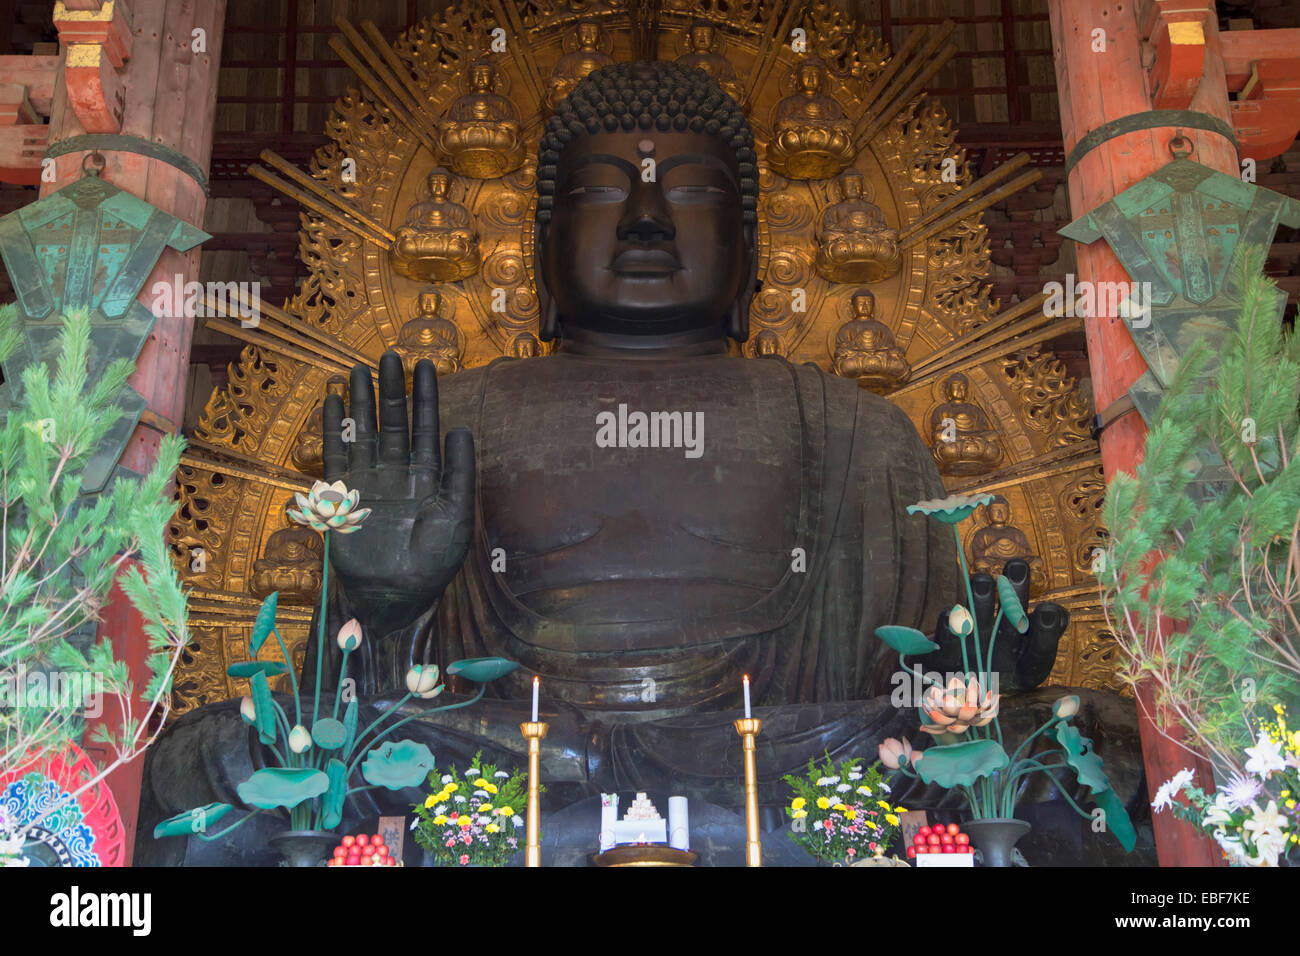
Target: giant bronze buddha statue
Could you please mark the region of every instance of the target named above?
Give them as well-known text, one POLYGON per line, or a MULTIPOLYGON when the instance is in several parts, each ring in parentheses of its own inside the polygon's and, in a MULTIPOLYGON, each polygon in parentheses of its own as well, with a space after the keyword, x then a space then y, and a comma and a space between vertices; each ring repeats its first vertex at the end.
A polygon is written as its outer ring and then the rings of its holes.
MULTIPOLYGON (((520 767, 531 676, 541 674, 545 813, 601 792, 667 788, 725 806, 740 806, 740 742, 731 724, 741 704, 742 674, 752 676, 764 800, 776 803, 785 793, 779 778, 822 753, 873 757, 882 738, 916 733, 916 713, 889 701, 896 654, 872 635, 877 625, 905 624, 931 631, 960 593, 950 530, 904 509, 945 492, 929 450, 903 411, 851 381, 774 356, 762 361, 729 355, 727 338, 744 342, 756 279, 757 161, 751 129, 737 104, 704 72, 658 61, 603 67, 579 82, 549 120, 540 143, 535 251, 542 340, 557 342, 551 355, 503 359, 438 378, 427 359, 416 366, 408 400, 400 358, 389 351, 380 360, 377 398, 368 368, 353 369, 348 398, 326 397, 323 454, 326 477, 357 489, 372 514, 359 532, 332 540, 328 634, 355 615, 367 635, 348 668, 366 708, 378 713, 404 694, 403 676, 411 664, 495 655, 523 665, 473 707, 426 716, 402 730, 429 745, 442 767, 474 756, 520 767), (595 440, 601 418, 659 412, 695 416, 697 448, 670 441, 605 448, 595 440), (658 175, 647 183, 639 174, 645 157, 655 158, 658 175), (354 420, 356 441, 341 440, 344 417, 354 420)), ((217 799, 239 804, 233 788, 261 759, 233 700, 184 715, 149 751, 140 831, 142 862, 253 860, 253 848, 211 844, 185 857, 184 840, 148 841, 153 821, 217 799)), ((1010 631, 998 646, 1025 689, 1045 679, 1067 618, 1057 605, 1041 605, 1025 637, 1010 631)), ((344 826, 385 813, 406 814, 420 793, 377 790, 353 798, 344 826)), ((1012 737, 1048 708, 1059 692, 1031 699, 1023 722, 1004 717, 1012 737)), ((1116 788, 1136 786, 1136 774, 1115 768, 1116 788)), ((446 701, 405 703, 412 715, 446 701)), ((1098 750, 1131 744, 1102 738, 1098 750)))

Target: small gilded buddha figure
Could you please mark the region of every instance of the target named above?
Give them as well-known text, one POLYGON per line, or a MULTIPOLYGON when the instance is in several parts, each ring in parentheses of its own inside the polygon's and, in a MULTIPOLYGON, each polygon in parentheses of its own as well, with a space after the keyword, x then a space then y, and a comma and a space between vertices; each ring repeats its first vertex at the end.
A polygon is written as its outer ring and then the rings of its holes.
POLYGON ((517 110, 510 100, 495 92, 497 73, 491 62, 485 58, 474 61, 467 76, 469 91, 454 100, 437 125, 437 146, 451 170, 461 176, 480 179, 498 178, 521 167, 525 156, 525 149, 517 110))
POLYGON ((454 323, 438 314, 442 298, 438 292, 431 290, 419 294, 416 315, 402 326, 393 349, 402 360, 408 388, 412 385, 415 365, 422 359, 429 359, 440 376, 461 370, 461 343, 458 329, 454 323))
POLYGON ((976 532, 971 540, 971 569, 973 573, 999 574, 1008 560, 1019 559, 1028 562, 1030 569, 1030 595, 1035 596, 1047 591, 1047 577, 1043 560, 1033 550, 1025 533, 1010 523, 1011 511, 1009 503, 1001 496, 996 496, 985 508, 989 524, 976 532))
POLYGON ((473 275, 480 266, 479 238, 466 207, 449 199, 453 175, 445 167, 437 167, 428 176, 429 199, 413 204, 405 224, 399 228, 389 254, 393 270, 408 278, 422 282, 438 282, 455 281, 473 275))
POLYGON ((864 288, 856 291, 851 300, 854 317, 843 325, 837 333, 833 361, 834 371, 840 376, 856 379, 860 387, 883 395, 906 382, 912 370, 902 350, 896 346, 892 331, 874 317, 875 296, 864 288))
POLYGON ((747 108, 745 89, 730 61, 721 52, 720 39, 713 24, 702 20, 694 20, 687 34, 686 39, 689 51, 676 58, 675 62, 689 68, 698 68, 703 70, 718 82, 721 87, 743 108, 747 108))
POLYGON ((592 20, 582 20, 576 25, 575 34, 578 48, 561 56, 553 70, 547 88, 545 103, 548 114, 553 111, 557 103, 564 99, 577 83, 595 70, 613 64, 615 59, 601 49, 604 39, 604 33, 599 23, 592 20))
POLYGON ((881 209, 864 197, 864 179, 860 171, 850 167, 839 176, 838 185, 841 200, 824 209, 817 225, 815 266, 819 274, 833 282, 875 282, 894 276, 901 269, 902 257, 899 249, 897 231, 888 227, 881 209))
POLYGON ((542 347, 536 336, 529 332, 522 332, 513 337, 509 345, 508 354, 515 358, 532 358, 542 354, 542 347))
MULTIPOLYGON (((318 405, 309 416, 307 422, 298 435, 291 453, 291 463, 302 473, 317 479, 323 479, 322 413, 323 405, 318 405)), ((326 385, 326 395, 336 395, 345 400, 347 396, 346 379, 336 374, 328 379, 326 385)))
POLYGON ((984 474, 993 469, 1002 458, 1002 446, 996 430, 991 429, 983 411, 969 401, 969 381, 965 375, 955 372, 942 384, 946 400, 938 405, 931 414, 932 455, 942 474, 964 476, 984 474))
POLYGON ((756 334, 753 345, 753 357, 782 357, 782 351, 780 338, 776 332, 770 329, 762 329, 756 334))
POLYGON ((780 101, 775 109, 772 140, 767 152, 768 161, 774 171, 790 179, 826 179, 841 173, 853 159, 852 124, 838 102, 825 91, 829 76, 828 70, 818 57, 807 57, 795 67, 796 92, 780 101))
POLYGON ((307 527, 291 523, 290 526, 273 532, 267 541, 262 557, 255 561, 249 590, 255 597, 264 598, 275 592, 279 592, 278 600, 280 604, 311 605, 318 601, 321 583, 324 549, 322 535, 307 527))

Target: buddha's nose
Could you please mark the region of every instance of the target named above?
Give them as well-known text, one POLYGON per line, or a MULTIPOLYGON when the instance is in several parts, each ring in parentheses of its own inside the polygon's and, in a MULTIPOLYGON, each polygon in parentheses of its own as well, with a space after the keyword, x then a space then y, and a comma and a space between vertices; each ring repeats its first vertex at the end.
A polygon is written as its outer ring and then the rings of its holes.
POLYGON ((635 240, 647 242, 671 240, 675 238, 675 227, 657 182, 643 182, 635 184, 624 214, 618 225, 618 239, 623 240, 635 240))

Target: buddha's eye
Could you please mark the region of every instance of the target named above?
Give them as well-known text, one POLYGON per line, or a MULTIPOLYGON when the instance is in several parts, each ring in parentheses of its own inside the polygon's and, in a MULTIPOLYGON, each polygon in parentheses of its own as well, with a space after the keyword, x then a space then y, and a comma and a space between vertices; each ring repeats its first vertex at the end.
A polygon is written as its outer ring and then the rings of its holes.
POLYGON ((669 201, 679 204, 709 200, 725 196, 727 191, 717 186, 704 184, 684 184, 669 187, 665 194, 669 201))
POLYGON ((603 185, 576 185, 565 191, 567 196, 579 198, 580 200, 597 203, 614 203, 621 202, 627 197, 627 190, 617 186, 603 185))

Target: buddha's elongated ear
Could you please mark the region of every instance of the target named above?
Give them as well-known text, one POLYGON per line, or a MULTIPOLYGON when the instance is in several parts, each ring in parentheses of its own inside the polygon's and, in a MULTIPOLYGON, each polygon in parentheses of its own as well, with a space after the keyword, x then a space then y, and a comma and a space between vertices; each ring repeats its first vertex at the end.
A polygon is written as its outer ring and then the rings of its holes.
POLYGON ((747 262, 745 269, 745 281, 727 316, 726 334, 738 343, 744 343, 749 338, 749 316, 752 300, 756 291, 758 259, 755 238, 756 226, 752 224, 744 224, 743 231, 747 262))
POLYGON ((534 274, 539 313, 539 322, 538 337, 541 342, 552 342, 559 334, 558 313, 554 299, 551 295, 545 280, 545 241, 549 227, 539 222, 535 222, 533 252, 534 258, 534 274))

